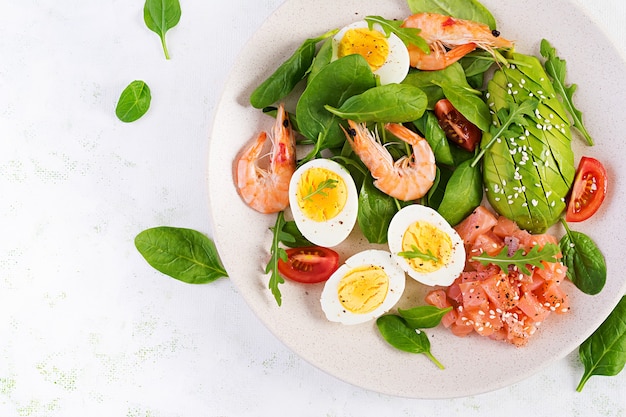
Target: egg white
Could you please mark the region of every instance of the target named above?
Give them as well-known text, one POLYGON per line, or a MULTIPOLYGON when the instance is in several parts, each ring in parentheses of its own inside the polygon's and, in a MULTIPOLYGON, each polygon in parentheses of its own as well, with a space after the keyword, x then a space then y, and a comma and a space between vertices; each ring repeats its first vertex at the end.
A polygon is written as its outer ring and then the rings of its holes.
POLYGON ((398 263, 409 276, 417 281, 429 286, 446 286, 451 285, 464 269, 466 257, 464 245, 462 240, 459 235, 449 223, 437 212, 431 208, 418 204, 414 204, 405 207, 395 214, 390 223, 388 230, 388 243, 389 249, 398 263), (452 250, 451 257, 448 263, 437 270, 432 272, 424 273, 415 270, 410 264, 406 258, 397 254, 403 251, 402 244, 403 237, 410 225, 418 221, 424 221, 433 225, 450 237, 452 244, 452 250))
POLYGON ((309 161, 298 168, 294 173, 290 181, 289 192, 290 205, 293 218, 298 228, 305 238, 315 245, 326 247, 330 247, 337 246, 348 237, 355 225, 357 216, 358 202, 358 195, 355 183, 349 172, 341 165, 331 160, 320 158, 309 161), (342 211, 332 218, 325 221, 319 222, 308 218, 301 210, 298 204, 296 193, 299 181, 303 174, 311 168, 323 168, 335 173, 345 182, 347 190, 347 196, 346 203, 342 211))
MULTIPOLYGON (((373 73, 379 77, 380 85, 402 82, 409 72, 410 64, 410 59, 408 49, 402 40, 396 35, 391 33, 387 40, 389 47, 389 53, 386 60, 382 66, 373 73)), ((362 28, 368 28, 368 22, 364 21, 357 21, 340 29, 332 38, 332 61, 338 59, 338 46, 348 30, 362 28)), ((384 36, 386 35, 382 27, 378 24, 373 24, 372 29, 378 31, 384 36)))
POLYGON ((396 305, 405 289, 406 279, 405 273, 395 260, 391 253, 382 250, 370 249, 355 254, 346 260, 344 264, 340 266, 326 282, 320 298, 322 308, 329 321, 342 323, 348 325, 363 323, 378 318, 396 305), (352 269, 367 265, 373 265, 383 268, 389 278, 389 284, 387 294, 382 304, 371 312, 360 314, 349 311, 340 303, 338 292, 338 287, 341 280, 352 269))

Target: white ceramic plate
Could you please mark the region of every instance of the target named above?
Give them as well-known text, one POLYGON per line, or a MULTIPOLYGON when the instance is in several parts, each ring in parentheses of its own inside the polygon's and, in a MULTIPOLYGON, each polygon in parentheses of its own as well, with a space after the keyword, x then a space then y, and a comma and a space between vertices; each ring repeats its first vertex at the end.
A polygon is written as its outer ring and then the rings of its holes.
MULTIPOLYGON (((475 336, 457 338, 441 327, 429 331, 433 353, 447 368, 441 371, 424 356, 398 352, 381 339, 374 322, 350 327, 326 321, 319 303, 322 284, 308 286, 287 282, 281 286, 283 305, 279 308, 267 287, 268 277, 262 272, 268 259, 274 215, 261 215, 248 208, 238 196, 233 181, 233 161, 243 145, 272 124, 272 119, 251 107, 248 101, 251 91, 296 49, 303 40, 370 15, 401 19, 410 13, 404 0, 287 0, 265 23, 247 44, 233 69, 216 112, 210 141, 209 181, 214 237, 225 266, 240 293, 265 325, 286 345, 310 363, 338 378, 363 388, 393 395, 418 398, 447 398, 471 395, 501 388, 528 377, 543 367, 571 352, 600 325, 626 290, 626 259, 624 255, 626 214, 620 203, 626 194, 622 178, 626 178, 626 143, 623 139, 623 127, 626 123, 623 108, 626 67, 604 34, 577 8, 566 0, 527 0, 521 8, 519 1, 484 0, 484 4, 493 12, 503 36, 515 40, 518 52, 539 55, 539 41, 545 36, 567 61, 568 79, 580 85, 575 98, 597 145, 588 149, 578 137, 574 141, 577 158, 585 154, 599 158, 607 167, 610 178, 609 194, 598 215, 583 223, 572 225, 574 229, 587 233, 598 243, 608 262, 608 279, 604 290, 597 296, 585 296, 568 282, 564 284, 571 297, 571 314, 550 316, 526 347, 521 348, 475 336)), ((422 304, 426 289, 408 280, 409 284, 400 305, 405 308, 422 304)), ((368 246, 356 231, 339 249, 343 261, 350 253, 368 246)))

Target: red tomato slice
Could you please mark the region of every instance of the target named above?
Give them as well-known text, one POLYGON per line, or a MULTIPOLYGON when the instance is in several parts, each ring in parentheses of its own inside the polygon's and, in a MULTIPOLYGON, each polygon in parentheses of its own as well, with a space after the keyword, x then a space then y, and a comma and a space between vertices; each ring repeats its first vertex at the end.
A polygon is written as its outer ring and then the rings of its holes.
POLYGON ((605 197, 607 190, 607 175, 605 167, 596 159, 589 157, 582 157, 578 167, 576 175, 567 206, 565 219, 569 222, 580 222, 585 220, 592 216, 599 208, 605 197))
POLYGON ((448 139, 463 149, 473 152, 482 137, 482 133, 480 129, 466 118, 453 106, 449 100, 445 99, 441 99, 435 104, 434 111, 437 117, 439 124, 444 131, 448 139))
POLYGON ((339 257, 337 253, 331 249, 318 246, 307 246, 309 247, 291 248, 286 250, 288 259, 287 263, 279 259, 278 267, 279 271, 284 277, 297 282, 306 283, 316 283, 326 281, 339 266, 339 257))

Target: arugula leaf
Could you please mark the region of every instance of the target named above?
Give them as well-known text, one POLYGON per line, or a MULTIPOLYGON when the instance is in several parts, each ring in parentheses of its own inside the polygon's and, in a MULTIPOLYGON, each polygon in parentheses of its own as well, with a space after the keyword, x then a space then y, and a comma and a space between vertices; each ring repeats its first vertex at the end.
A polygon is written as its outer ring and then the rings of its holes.
POLYGON ((115 112, 119 120, 128 123, 136 121, 144 115, 149 109, 151 101, 151 94, 150 89, 144 81, 139 80, 135 80, 128 85, 122 92, 118 101, 115 112))
POLYGON ((437 263, 439 260, 439 258, 432 254, 432 252, 429 248, 426 253, 422 252, 416 245, 412 245, 412 251, 402 251, 398 253, 398 255, 407 259, 412 259, 419 258, 423 260, 430 261, 437 263))
POLYGON ((368 16, 365 18, 371 31, 374 24, 378 24, 382 28, 388 38, 392 32, 407 45, 413 45, 420 48, 424 53, 429 53, 430 49, 429 45, 427 43, 419 34, 422 30, 415 28, 405 28, 401 27, 403 21, 399 20, 389 20, 379 16, 368 16))
POLYGON ((566 64, 565 60, 561 59, 556 55, 556 51, 546 39, 542 39, 540 47, 541 55, 547 59, 544 65, 546 71, 551 78, 554 88, 563 100, 563 104, 573 120, 573 127, 577 129, 583 136, 586 140, 589 147, 594 145, 593 140, 583 124, 582 116, 582 112, 576 108, 573 102, 573 96, 578 85, 574 84, 567 86, 565 81, 566 75, 566 64))
POLYGON ((531 116, 539 104, 539 100, 534 99, 523 100, 520 104, 511 101, 508 109, 504 108, 499 110, 497 114, 501 126, 491 126, 490 133, 492 137, 486 145, 482 146, 480 151, 474 158, 471 164, 472 168, 478 163, 488 149, 500 138, 508 132, 511 125, 517 126, 518 125, 524 126, 528 124, 528 120, 523 116, 531 116))
POLYGON ((221 277, 228 277, 227 273, 221 262, 214 242, 202 233, 191 229, 162 226, 148 229, 141 232, 136 236, 134 242, 138 251, 151 266, 157 270, 178 280, 192 284, 200 284, 212 282, 221 277))
POLYGON ((577 392, 581 392, 584 386, 592 375, 614 376, 620 373, 623 369, 626 363, 626 296, 623 296, 614 309, 607 318, 593 334, 580 345, 579 350, 579 357, 584 366, 585 370, 583 375, 576 389, 577 392))
POLYGON ((309 193, 302 197, 302 200, 307 200, 311 198, 316 195, 329 196, 324 190, 329 189, 333 189, 337 187, 338 180, 332 179, 326 179, 318 184, 314 190, 312 186, 309 189, 309 193))
POLYGON ((508 246, 505 246, 496 256, 491 256, 484 254, 472 257, 472 259, 478 261, 485 266, 493 264, 499 267, 504 272, 508 272, 508 265, 515 265, 523 274, 530 275, 531 273, 527 266, 528 264, 534 267, 545 268, 541 261, 550 262, 557 262, 556 256, 561 252, 559 246, 548 242, 540 251, 538 245, 533 246, 529 252, 525 255, 523 249, 517 250, 512 256, 508 256, 508 246))
POLYGON ((181 16, 181 9, 179 0, 146 0, 144 7, 144 21, 147 27, 154 32, 160 37, 162 46, 166 59, 170 59, 169 53, 166 45, 165 36, 166 32, 178 24, 181 16))
POLYGON ((278 213, 274 228, 270 226, 270 229, 273 233, 272 245, 270 249, 270 257, 264 273, 271 274, 268 286, 275 298, 278 305, 280 306, 282 302, 281 293, 278 287, 281 284, 285 282, 283 278, 279 273, 278 268, 278 260, 288 261, 286 250, 280 247, 281 240, 287 239, 287 241, 293 239, 293 237, 289 238, 288 234, 283 231, 283 227, 285 226, 284 213, 282 211, 278 213))

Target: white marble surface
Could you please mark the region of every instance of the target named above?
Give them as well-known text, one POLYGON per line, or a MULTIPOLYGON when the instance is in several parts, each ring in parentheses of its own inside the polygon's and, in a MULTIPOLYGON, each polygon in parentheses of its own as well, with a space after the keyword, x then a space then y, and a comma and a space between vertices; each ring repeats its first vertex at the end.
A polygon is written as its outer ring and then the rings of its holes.
MULTIPOLYGON (((583 369, 575 351, 524 382, 487 394, 450 400, 417 400, 385 396, 348 385, 310 366, 282 345, 256 318, 227 278, 205 286, 184 285, 151 269, 134 248, 133 239, 140 230, 159 225, 190 227, 211 235, 206 186, 207 139, 214 110, 225 79, 244 43, 283 0, 230 0, 215 8, 200 0, 182 0, 183 15, 180 24, 166 35, 172 59, 165 61, 157 36, 143 26, 142 1, 48 0, 3 0, 0 16, 0 368, 0 416, 56 417, 67 416, 169 417, 294 415, 299 416, 422 416, 427 415, 506 416, 626 416, 626 375, 591 378, 581 394, 574 391, 583 369), (153 98, 148 114, 133 124, 123 124, 115 118, 114 109, 121 90, 133 79, 143 79, 151 86, 153 98)), ((606 31, 626 58, 626 5, 620 0, 572 0, 606 31)))

